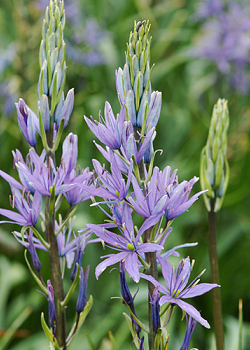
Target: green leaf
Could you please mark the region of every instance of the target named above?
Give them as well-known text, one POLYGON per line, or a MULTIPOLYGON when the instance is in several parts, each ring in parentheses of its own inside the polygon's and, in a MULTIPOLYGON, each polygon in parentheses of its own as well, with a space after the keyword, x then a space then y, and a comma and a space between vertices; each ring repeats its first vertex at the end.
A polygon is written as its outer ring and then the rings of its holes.
MULTIPOLYGON (((56 67, 55 69, 52 82, 52 91, 51 102, 51 106, 50 115, 52 116, 54 112, 57 102, 57 77, 58 71, 57 73, 56 67)), ((60 63, 59 61, 57 64, 60 63)))
POLYGON ((133 166, 134 174, 136 178, 139 185, 141 185, 141 180, 140 175, 139 168, 136 162, 135 157, 136 156, 132 155, 133 162, 133 166))
POLYGON ((41 322, 43 330, 46 336, 50 341, 53 345, 55 349, 56 350, 60 350, 63 349, 59 347, 57 340, 53 334, 52 332, 47 325, 45 320, 44 318, 44 314, 42 311, 41 316, 41 322))
POLYGON ((49 218, 52 218, 54 210, 55 204, 55 184, 52 184, 54 185, 49 188, 49 189, 51 196, 50 194, 49 209, 49 218))
POLYGON ((32 275, 36 282, 45 294, 48 295, 48 293, 47 289, 42 283, 33 270, 30 265, 27 257, 27 248, 24 252, 24 256, 28 267, 32 275))
POLYGON ((60 226, 56 233, 55 234, 56 236, 61 232, 63 228, 67 223, 69 220, 75 213, 79 207, 81 203, 78 203, 74 208, 69 214, 67 217, 60 226))
POLYGON ((61 139, 64 126, 64 119, 63 117, 60 121, 60 123, 56 139, 53 147, 51 152, 54 153, 55 153, 59 145, 61 139))
POLYGON ((124 299, 123 301, 124 305, 126 306, 131 315, 139 326, 147 333, 149 333, 150 332, 148 327, 140 321, 134 313, 133 313, 128 305, 124 299))
POLYGON ((154 349, 157 350, 158 350, 160 346, 161 342, 162 332, 160 327, 157 331, 156 338, 155 336, 154 349))
POLYGON ((2 337, 1 340, 0 345, 0 349, 2 350, 7 349, 7 347, 14 335, 17 330, 25 321, 28 318, 32 311, 32 309, 28 306, 23 310, 9 327, 2 337))
MULTIPOLYGON (((66 66, 64 70, 63 68, 63 80, 61 86, 57 95, 57 99, 56 103, 59 103, 64 87, 65 86, 66 76, 67 67, 66 66)), ((65 63, 63 59, 61 66, 63 67, 64 63, 65 63)), ((65 59, 65 55, 64 53, 64 57, 65 59)), ((65 49, 65 44, 64 47, 65 49)))
POLYGON ((109 331, 108 335, 109 333, 109 338, 112 344, 112 346, 111 350, 117 350, 117 346, 115 340, 115 339, 111 331, 109 331))
POLYGON ((74 338, 78 331, 81 327, 85 320, 92 307, 93 303, 93 298, 91 294, 90 297, 83 311, 79 314, 79 318, 77 320, 73 325, 69 334, 66 340, 67 347, 69 345, 74 338))
POLYGON ((21 233, 23 242, 24 240, 24 234, 27 229, 31 229, 36 237, 37 237, 43 246, 47 249, 51 248, 49 247, 51 246, 47 243, 36 229, 35 227, 31 226, 24 226, 23 228, 22 226, 21 233))
POLYGON ((46 134, 44 129, 42 117, 41 112, 41 108, 40 105, 38 109, 39 121, 39 125, 41 136, 42 143, 44 148, 46 151, 47 153, 49 150, 49 146, 48 146, 46 134))
POLYGON ((154 159, 157 152, 160 152, 160 156, 163 152, 163 150, 159 149, 160 150, 156 150, 153 154, 149 165, 148 174, 146 181, 147 184, 150 181, 152 174, 154 162, 154 159))
POLYGON ((126 313, 123 313, 123 315, 124 315, 129 327, 131 333, 133 338, 133 341, 135 345, 137 348, 138 350, 139 348, 139 342, 137 334, 134 332, 131 319, 126 313))
POLYGON ((77 269, 76 273, 75 278, 65 298, 61 303, 61 306, 64 307, 67 305, 77 285, 79 280, 80 273, 80 269, 79 264, 75 264, 77 265, 77 269))

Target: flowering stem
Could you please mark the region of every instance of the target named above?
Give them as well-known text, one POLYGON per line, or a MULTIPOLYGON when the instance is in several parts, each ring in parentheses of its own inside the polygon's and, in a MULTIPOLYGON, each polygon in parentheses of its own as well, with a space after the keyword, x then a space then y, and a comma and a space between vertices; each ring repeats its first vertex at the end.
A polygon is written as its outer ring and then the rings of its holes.
MULTIPOLYGON (((217 249, 216 234, 216 215, 214 211, 214 202, 215 201, 211 200, 211 210, 208 214, 209 224, 209 251, 211 274, 211 282, 214 283, 219 284, 219 270, 217 249)), ((221 299, 221 295, 220 288, 214 288, 212 291, 213 316, 217 350, 224 350, 224 342, 223 325, 222 314, 221 299)))
MULTIPOLYGON (((154 346, 155 338, 156 334, 153 329, 152 310, 152 306, 151 301, 149 295, 148 298, 148 307, 149 327, 149 350, 154 350, 154 346)), ((146 262, 150 265, 149 274, 157 280, 158 280, 158 273, 157 268, 156 253, 154 252, 147 252, 149 253, 145 253, 146 262)), ((150 240, 152 228, 149 229, 144 232, 144 242, 149 242, 150 240)), ((151 297, 155 288, 155 287, 152 283, 148 281, 148 288, 150 295, 151 297)))
MULTIPOLYGON (((49 261, 51 276, 52 284, 54 292, 54 296, 56 312, 56 338, 60 347, 65 350, 66 350, 66 343, 65 314, 64 310, 61 305, 61 303, 64 299, 64 295, 60 264, 57 241, 55 234, 55 224, 54 211, 51 218, 47 214, 45 222, 47 239, 50 245, 49 254, 49 261)), ((50 197, 46 197, 46 202, 45 215, 49 212, 50 197)))
MULTIPOLYGON (((51 205, 49 196, 47 196, 45 206, 45 216, 46 238, 50 246, 49 250, 48 250, 51 279, 54 292, 54 297, 56 313, 56 330, 55 335, 59 345, 63 350, 66 350, 66 320, 64 308, 61 305, 61 303, 64 299, 64 294, 63 285, 58 248, 57 239, 55 233, 55 203, 53 206, 52 214, 50 215, 51 210, 49 205, 51 205)), ((46 156, 48 167, 49 165, 49 158, 55 159, 55 153, 47 152, 46 156)), ((52 133, 47 135, 48 140, 48 144, 51 146, 53 138, 52 133)))

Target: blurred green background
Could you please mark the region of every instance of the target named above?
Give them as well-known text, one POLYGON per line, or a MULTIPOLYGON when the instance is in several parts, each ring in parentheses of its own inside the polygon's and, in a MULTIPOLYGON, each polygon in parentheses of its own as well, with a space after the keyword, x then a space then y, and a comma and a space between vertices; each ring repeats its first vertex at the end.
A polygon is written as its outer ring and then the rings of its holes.
MULTIPOLYGON (((135 20, 150 19, 152 40, 151 51, 151 64, 155 64, 151 77, 153 90, 162 91, 163 100, 161 115, 157 128, 155 148, 163 149, 163 155, 157 154, 154 164, 162 168, 169 164, 173 170, 178 168, 179 182, 199 175, 199 160, 201 149, 205 145, 213 106, 219 97, 229 100, 230 123, 228 141, 228 156, 231 172, 230 182, 222 209, 218 216, 218 241, 223 309, 226 333, 226 349, 231 350, 237 349, 238 327, 238 299, 243 298, 244 326, 244 350, 250 349, 250 261, 249 257, 250 245, 250 165, 250 107, 248 94, 242 95, 239 89, 230 87, 226 76, 221 73, 213 62, 199 58, 194 58, 190 53, 201 33, 202 21, 197 21, 194 15, 200 2, 193 0, 65 0, 67 24, 65 31, 65 39, 67 46, 67 73, 66 90, 75 87, 75 102, 73 114, 65 133, 77 133, 79 140, 79 164, 83 167, 91 166, 91 159, 96 158, 104 162, 93 143, 93 136, 86 126, 83 115, 98 118, 99 110, 103 111, 106 99, 112 105, 114 113, 120 112, 115 85, 115 70, 123 66, 127 41, 135 20)), ((38 59, 43 11, 50 1, 14 0, 0 0, 0 168, 16 177, 11 151, 17 148, 26 156, 28 148, 19 130, 14 104, 21 96, 31 108, 36 111, 39 64, 38 59)), ((44 296, 36 291, 37 286, 27 270, 23 255, 23 247, 16 242, 11 233, 16 227, 9 225, 0 225, 0 349, 22 350, 49 349, 49 344, 41 330, 40 315, 43 310, 47 314, 47 302, 44 296), (4 344, 4 332, 20 316, 20 330, 14 334, 9 344, 4 344)), ((120 300, 110 298, 120 295, 118 272, 106 270, 96 282, 94 270, 104 252, 100 246, 91 245, 86 248, 82 266, 91 265, 88 293, 93 295, 94 306, 73 346, 77 349, 111 349, 113 345, 107 332, 112 331, 118 349, 130 348, 131 338, 122 312, 126 311, 120 300)), ((188 256, 196 261, 193 278, 206 267, 206 272, 202 277, 203 282, 210 281, 208 254, 207 215, 203 200, 199 199, 190 209, 173 223, 173 231, 167 242, 166 249, 185 242, 199 242, 199 246, 180 251, 181 256, 188 256)), ((89 207, 89 203, 83 203, 77 215, 75 232, 89 222, 100 223, 105 219, 102 212, 89 207)), ((201 350, 213 349, 213 329, 207 330, 197 324, 191 344, 201 350)), ((181 311, 176 310, 171 328, 169 349, 179 349, 185 330, 185 321, 180 323, 181 311)), ((202 316, 212 323, 211 298, 209 294, 192 300, 193 305, 202 312, 202 316)), ((135 301, 137 314, 146 321, 146 307, 147 293, 146 286, 143 282, 135 301)), ((0 185, 0 207, 9 209, 9 185, 1 178, 0 185)), ((40 253, 45 280, 49 278, 48 264, 46 254, 40 253)), ((76 294, 68 311, 69 322, 73 320, 76 294)), ((136 292, 137 286, 131 283, 131 291, 136 292)), ((193 190, 197 192, 201 189, 198 183, 193 190)))

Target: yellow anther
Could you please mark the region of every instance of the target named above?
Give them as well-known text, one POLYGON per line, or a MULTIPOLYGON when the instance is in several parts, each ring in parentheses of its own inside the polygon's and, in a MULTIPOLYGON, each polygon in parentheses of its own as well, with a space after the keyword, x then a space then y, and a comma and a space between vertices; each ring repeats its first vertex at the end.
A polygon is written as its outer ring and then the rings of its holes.
POLYGON ((128 243, 127 246, 128 249, 132 251, 136 250, 135 249, 134 245, 132 243, 128 243))

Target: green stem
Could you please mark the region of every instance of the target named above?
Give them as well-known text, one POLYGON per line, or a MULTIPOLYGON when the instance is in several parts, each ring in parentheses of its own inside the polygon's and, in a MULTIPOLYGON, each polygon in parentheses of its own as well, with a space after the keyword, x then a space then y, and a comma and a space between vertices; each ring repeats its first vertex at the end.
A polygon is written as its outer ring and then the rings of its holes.
MULTIPOLYGON (((55 204, 50 216, 50 197, 47 195, 45 205, 45 216, 46 238, 51 248, 48 250, 50 271, 51 275, 51 282, 53 287, 54 293, 54 297, 56 313, 56 331, 55 335, 59 345, 63 350, 67 350, 66 343, 66 320, 65 311, 61 304, 64 299, 64 295, 62 275, 61 270, 60 259, 58 249, 57 239, 55 233, 55 204)), ((51 130, 47 134, 48 143, 50 147, 52 146, 53 138, 51 130)), ((49 160, 50 156, 55 162, 55 154, 47 151, 46 157, 48 166, 49 164, 49 160)))
MULTIPOLYGON (((149 328, 149 337, 148 335, 149 343, 149 350, 154 350, 154 345, 156 334, 153 330, 152 309, 151 301, 149 295, 148 297, 148 308, 149 328)), ((147 252, 149 253, 145 253, 146 262, 150 265, 149 274, 157 280, 158 280, 158 273, 157 268, 156 253, 154 252, 147 252)), ((146 230, 144 234, 144 242, 149 242, 151 236, 151 232, 153 228, 149 228, 151 229, 146 230)), ((155 287, 149 280, 148 282, 148 290, 151 296, 152 296, 155 287)))
MULTIPOLYGON (((209 253, 211 273, 211 282, 213 283, 220 284, 219 279, 219 269, 217 249, 216 234, 216 215, 214 211, 214 202, 215 201, 211 200, 211 210, 208 214, 209 224, 209 253)), ((221 295, 220 288, 214 288, 212 291, 213 316, 214 324, 214 328, 216 340, 216 344, 217 350, 224 350, 224 342, 223 323, 222 314, 221 299, 221 295)))

